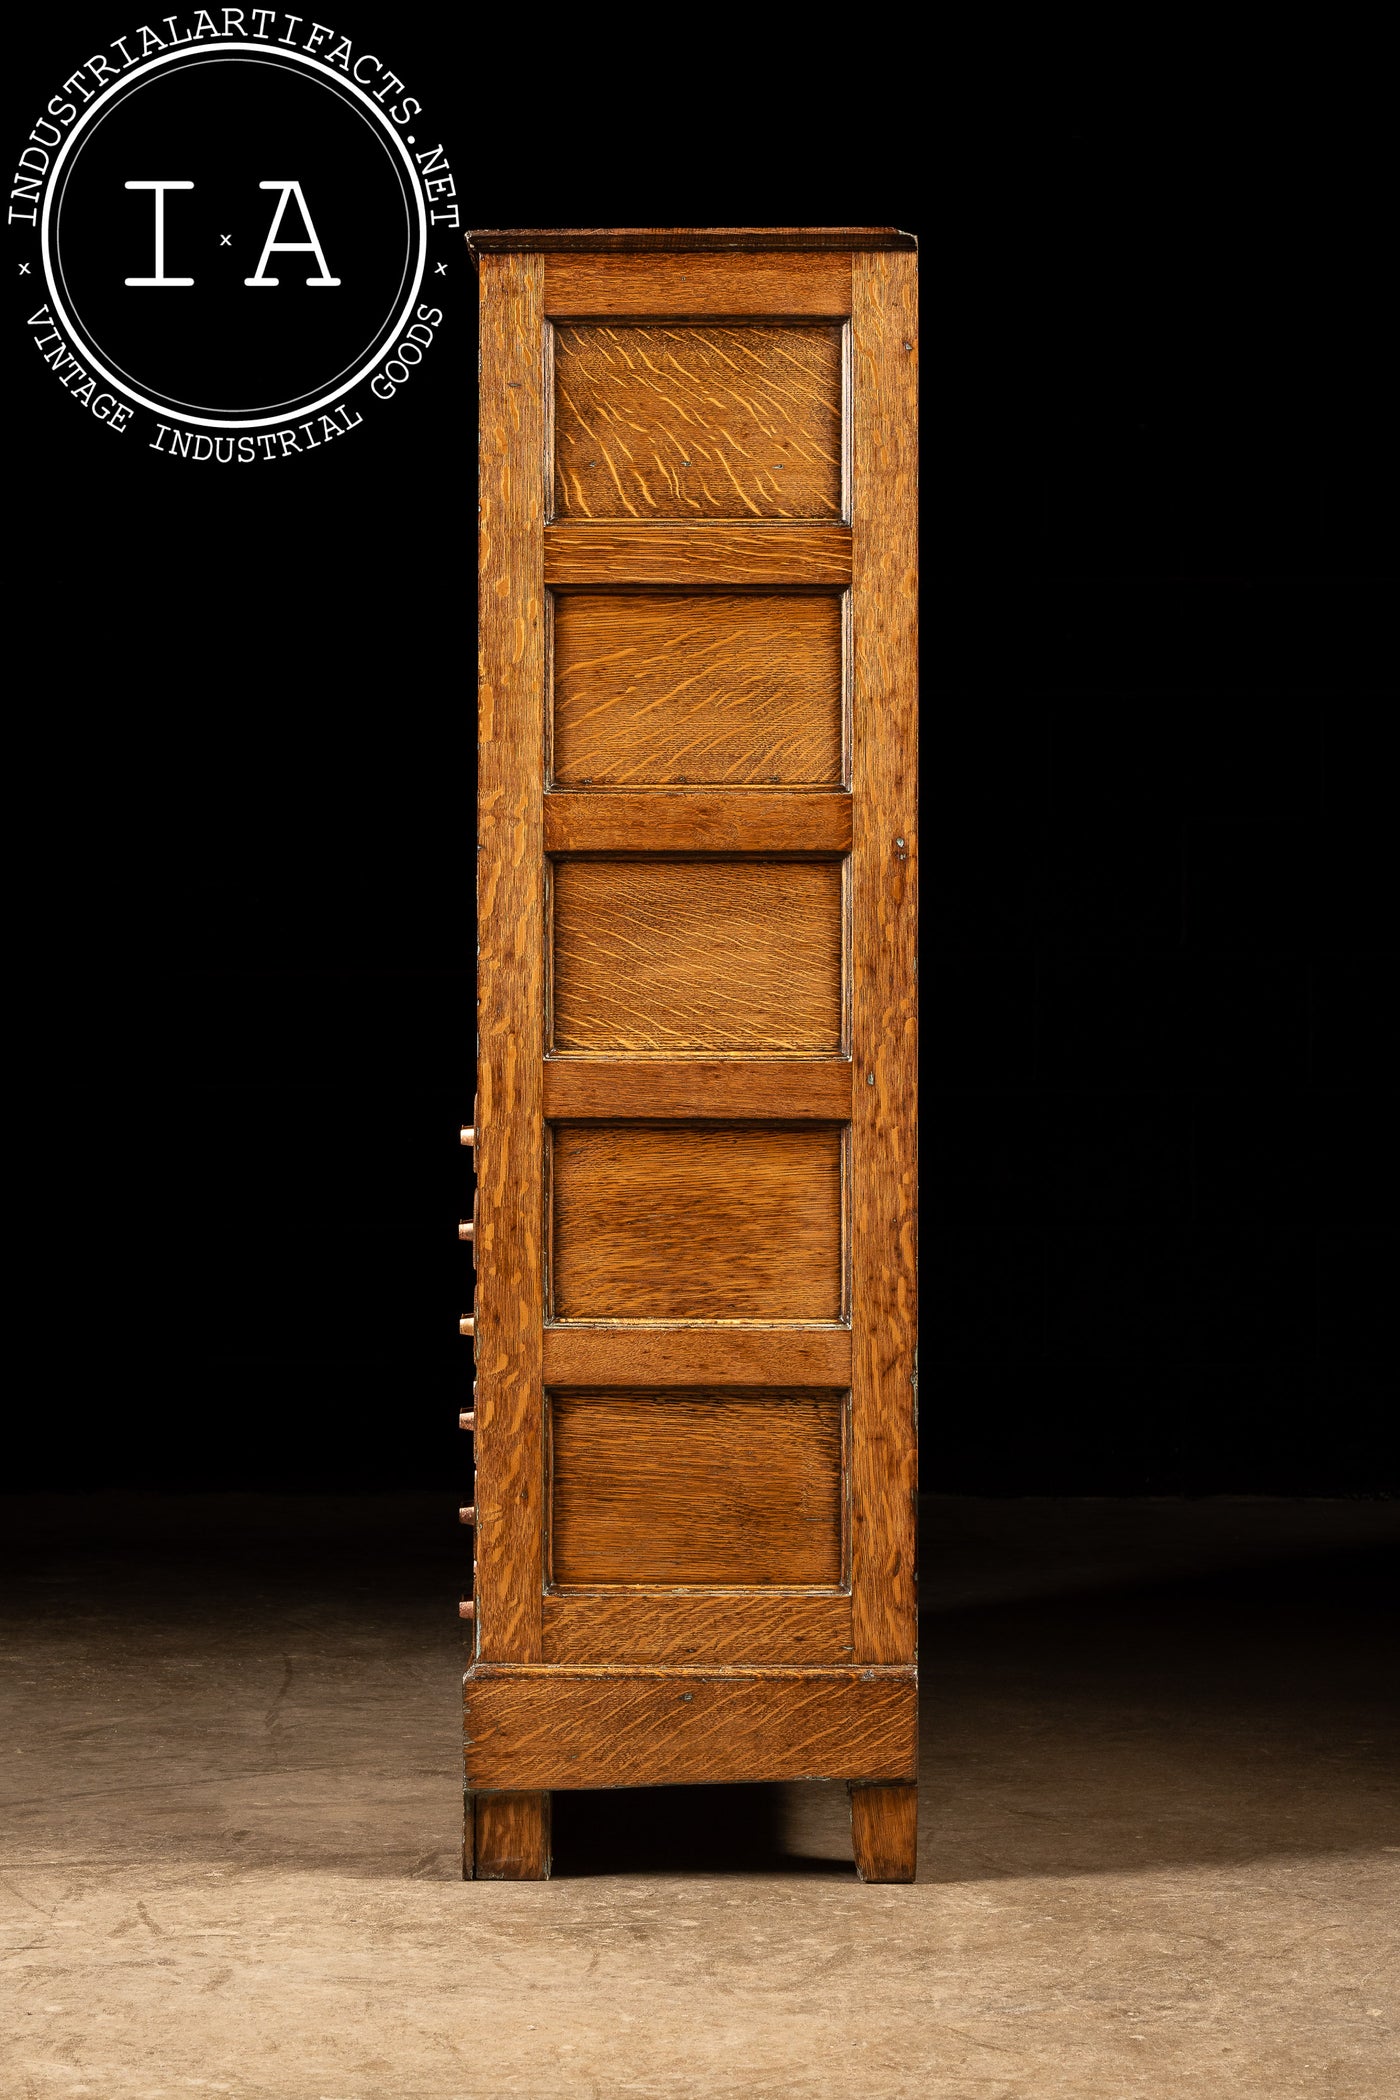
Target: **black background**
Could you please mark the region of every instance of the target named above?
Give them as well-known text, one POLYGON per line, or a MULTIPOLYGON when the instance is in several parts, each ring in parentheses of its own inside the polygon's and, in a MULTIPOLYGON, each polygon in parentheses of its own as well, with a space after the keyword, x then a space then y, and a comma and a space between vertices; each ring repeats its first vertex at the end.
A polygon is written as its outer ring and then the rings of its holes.
MULTIPOLYGON (((967 51, 813 53, 784 25, 746 37, 740 65, 626 72, 614 48, 488 31, 464 11, 336 9, 333 26, 382 55, 427 106, 415 129, 448 147, 467 224, 895 223, 921 235, 924 320, 924 1486, 981 1493, 1372 1492, 1395 1485, 1390 1238, 1395 1041, 1388 1032, 1391 669, 1382 660, 1383 183, 1364 52, 1302 53, 1288 78, 1264 78, 1259 54, 967 51)), ((470 1184, 455 1132, 472 1099, 474 279, 453 239, 438 342, 401 397, 314 458, 235 468, 164 460, 93 422, 40 365, 22 320, 39 298, 21 284, 8 326, 12 821, 29 838, 13 880, 12 1157, 16 1239, 9 1458, 22 1485, 323 1488, 463 1485, 468 1265, 454 1233, 470 1184)), ((11 157, 63 75, 138 19, 74 8, 11 48, 5 83, 11 157)))

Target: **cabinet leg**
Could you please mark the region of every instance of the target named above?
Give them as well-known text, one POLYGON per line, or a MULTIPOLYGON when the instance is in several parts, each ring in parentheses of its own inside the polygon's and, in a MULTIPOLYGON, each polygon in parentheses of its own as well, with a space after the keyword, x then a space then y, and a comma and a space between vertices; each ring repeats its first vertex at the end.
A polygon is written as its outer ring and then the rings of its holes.
POLYGON ((867 1883, 914 1882, 916 1869, 918 1788, 916 1783, 868 1784, 853 1782, 849 1785, 854 1856, 860 1880, 867 1883))
POLYGON ((551 1795, 546 1791, 477 1792, 470 1794, 464 1860, 464 1877, 485 1880, 544 1880, 551 1875, 550 1813, 551 1795))

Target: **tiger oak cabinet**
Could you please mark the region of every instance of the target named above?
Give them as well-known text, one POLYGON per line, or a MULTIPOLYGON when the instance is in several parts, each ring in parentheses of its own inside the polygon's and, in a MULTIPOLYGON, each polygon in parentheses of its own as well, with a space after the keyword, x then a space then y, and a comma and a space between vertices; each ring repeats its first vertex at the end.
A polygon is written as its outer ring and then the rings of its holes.
POLYGON ((909 236, 876 228, 520 231, 471 235, 480 283, 478 1042, 473 1259, 474 1440, 472 1658, 466 1677, 467 1876, 529 1879, 549 1874, 551 1790, 830 1777, 850 1782, 855 1860, 864 1880, 912 1879, 916 1822, 915 1385, 916 256, 909 236))

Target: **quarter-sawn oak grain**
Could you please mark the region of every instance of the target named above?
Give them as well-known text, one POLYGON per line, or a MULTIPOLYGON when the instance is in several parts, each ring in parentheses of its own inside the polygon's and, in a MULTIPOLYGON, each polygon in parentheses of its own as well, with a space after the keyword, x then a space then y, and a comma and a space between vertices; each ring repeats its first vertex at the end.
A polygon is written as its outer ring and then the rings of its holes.
POLYGON ((475 1785, 490 1788, 510 1778, 529 1788, 597 1788, 720 1781, 765 1782, 843 1776, 854 1768, 877 1780, 907 1780, 915 1776, 916 1686, 913 1670, 659 1670, 543 1670, 481 1665, 467 1682, 467 1738, 475 1785))
POLYGON ((832 1126, 591 1124, 553 1126, 553 1315, 557 1320, 642 1319, 704 1320, 749 1318, 836 1321, 842 1314, 842 1134, 832 1126))
POLYGON ((842 1429, 840 1396, 824 1392, 620 1391, 554 1391, 550 1406, 550 1574, 555 1586, 615 1584, 838 1586, 842 1575, 842 1429))
POLYGON ((546 795, 544 805, 545 848, 549 853, 578 852, 804 853, 843 854, 849 851, 852 831, 851 801, 847 792, 757 789, 725 792, 680 788, 594 791, 557 790, 546 795))
POLYGON ((769 1664, 843 1665, 850 1662, 853 1651, 850 1595, 831 1591, 662 1589, 614 1587, 570 1592, 548 1591, 543 1599, 543 1660, 563 1665, 674 1664, 711 1666, 769 1664))
POLYGON ((476 1301, 476 1612, 476 1656, 525 1661, 539 1657, 543 1506, 543 1417, 542 1376, 544 1165, 541 1062, 546 986, 540 701, 545 675, 545 613, 541 555, 545 435, 541 258, 505 255, 482 258, 479 559, 478 968, 476 1301))
POLYGON ((628 787, 647 786, 838 785, 843 779, 841 606, 837 595, 768 595, 604 594, 561 593, 554 609, 552 779, 561 786, 628 787))
POLYGON ((691 1386, 724 1383, 736 1385, 849 1385, 852 1339, 848 1328, 646 1323, 641 1325, 585 1327, 547 1326, 544 1335, 544 1375, 549 1386, 590 1384, 691 1386))
POLYGON ((544 1110, 547 1120, 594 1120, 763 1117, 848 1123, 851 1112, 851 1065, 845 1060, 727 1056, 715 1059, 646 1056, 554 1057, 544 1067, 544 1110))
POLYGON ((854 512, 853 651, 852 1049, 854 1069, 852 1143, 852 1419, 853 1599, 858 1661, 911 1662, 915 1654, 916 1416, 915 1390, 917 1167, 916 1142, 917 1039, 916 976, 917 609, 916 280, 914 259, 906 254, 860 255, 853 264, 853 471, 860 498, 854 512))
POLYGON ((474 1878, 491 1881, 548 1879, 551 1871, 549 1794, 545 1792, 502 1791, 476 1794, 471 1801, 471 1819, 474 1826, 474 1878))
POLYGON ((849 253, 740 252, 723 254, 690 251, 681 253, 589 254, 551 254, 545 263, 544 310, 553 318, 581 320, 607 316, 696 318, 701 316, 760 317, 774 313, 839 318, 849 315, 851 299, 851 262, 849 253))
POLYGON ((698 524, 660 521, 642 524, 559 521, 546 526, 544 534, 545 583, 553 587, 610 586, 620 589, 670 585, 691 589, 748 586, 825 587, 850 583, 852 531, 846 524, 787 526, 777 523, 740 526, 717 521, 698 524))
POLYGON ((480 1269, 476 1324, 480 1423, 478 1653, 468 1672, 467 1776, 485 1821, 466 1859, 529 1879, 547 1873, 549 1788, 827 1775, 858 1782, 852 1840, 864 1879, 914 1874, 913 1357, 914 1033, 914 242, 892 229, 611 229, 482 235, 482 599, 482 1060, 480 1269), (771 1446, 784 1395, 805 1391, 827 1442, 771 1446), (798 1518, 814 1492, 827 1513, 813 1533, 798 1518))
POLYGON ((734 861, 566 860, 556 862, 553 878, 553 1047, 559 1051, 718 1050, 838 1052, 842 1039, 842 870, 835 861, 738 860, 734 861))
POLYGON ((860 1880, 867 1882, 913 1882, 916 1870, 918 1789, 914 1783, 882 1785, 852 1784, 850 1790, 853 1848, 860 1880))
POLYGON ((839 327, 822 326, 565 324, 554 331, 555 512, 557 516, 590 519, 812 518, 829 522, 842 516, 842 339, 839 327))

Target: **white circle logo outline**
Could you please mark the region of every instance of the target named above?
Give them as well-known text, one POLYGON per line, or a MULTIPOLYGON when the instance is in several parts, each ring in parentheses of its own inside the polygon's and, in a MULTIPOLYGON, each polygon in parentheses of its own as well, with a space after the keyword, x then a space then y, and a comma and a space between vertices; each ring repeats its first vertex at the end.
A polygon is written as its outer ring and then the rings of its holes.
MULTIPOLYGON (((52 202, 59 186, 58 177, 75 139, 103 104, 134 79, 190 54, 183 48, 162 54, 121 75, 83 111, 59 150, 45 196, 41 227, 41 251, 45 277, 56 314, 100 376, 127 398, 159 417, 207 428, 249 430, 301 419, 320 411, 352 390, 390 350, 398 335, 408 323, 422 283, 427 257, 427 224, 425 204, 417 171, 402 139, 362 86, 308 54, 289 50, 285 57, 333 81, 337 90, 349 89, 366 107, 395 144, 407 170, 417 208, 418 234, 418 262, 405 304, 385 341, 351 378, 317 400, 298 409, 267 416, 230 418, 199 416, 152 401, 113 374, 88 348, 85 335, 66 312, 56 286, 50 255, 52 202)), ((205 48, 205 56, 247 54, 262 58, 268 54, 264 45, 244 42, 205 48)))
MULTIPOLYGON (((102 350, 90 328, 79 331, 75 322, 68 316, 74 332, 82 342, 91 362, 97 365, 99 356, 106 356, 112 369, 112 382, 118 384, 118 375, 133 387, 140 383, 110 353, 102 350)), ((193 71, 198 65, 218 63, 223 55, 221 48, 200 46, 196 51, 166 54, 168 60, 180 58, 182 71, 193 71)), ((402 316, 392 318, 378 330, 379 346, 367 361, 372 364, 389 352, 402 325, 402 316)), ((364 123, 382 151, 388 156, 390 143, 398 144, 392 132, 385 136, 386 127, 378 128, 346 99, 345 106, 364 123)), ((199 414, 198 407, 167 392, 164 410, 178 418, 191 421, 199 414)), ((97 128, 119 106, 114 103, 99 114, 96 106, 84 116, 91 116, 96 120, 83 142, 65 141, 65 153, 69 142, 74 144, 73 163, 85 144, 90 144, 97 128)), ((290 420, 314 411, 279 402, 265 404, 268 417, 290 420)), ((251 62, 277 66, 289 71, 288 61, 300 55, 293 52, 281 54, 267 51, 251 62)), ((61 229, 55 226, 52 244, 53 268, 66 287, 66 278, 61 255, 61 229)), ((395 303, 408 275, 412 259, 411 252, 407 252, 394 297, 395 303)), ((330 388, 363 354, 358 350, 325 385, 330 388)), ((236 418, 238 428, 255 428, 256 418, 250 411, 236 418)), ((407 192, 401 192, 406 229, 412 229, 407 192)), ((54 182, 55 211, 61 215, 64 201, 59 197, 60 184, 54 182)), ((331 69, 337 93, 349 84, 331 69)), ((113 86, 118 88, 129 76, 123 75, 113 86)), ((316 392, 315 387, 304 392, 316 392)))

